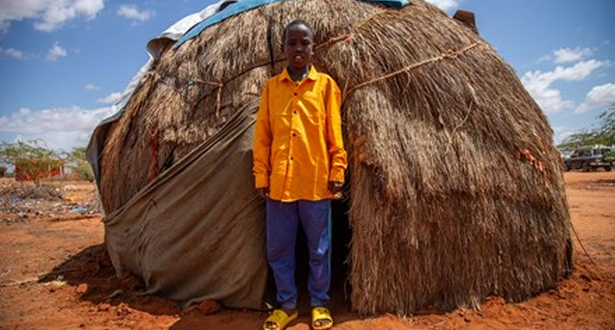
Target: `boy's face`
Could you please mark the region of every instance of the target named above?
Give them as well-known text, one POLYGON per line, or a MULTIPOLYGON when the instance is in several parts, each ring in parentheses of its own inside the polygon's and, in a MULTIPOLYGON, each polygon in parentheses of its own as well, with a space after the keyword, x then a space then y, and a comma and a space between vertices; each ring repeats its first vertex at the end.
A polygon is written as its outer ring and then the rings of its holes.
POLYGON ((304 25, 300 24, 290 26, 286 33, 283 50, 289 65, 295 68, 303 68, 311 63, 313 52, 313 32, 304 25))

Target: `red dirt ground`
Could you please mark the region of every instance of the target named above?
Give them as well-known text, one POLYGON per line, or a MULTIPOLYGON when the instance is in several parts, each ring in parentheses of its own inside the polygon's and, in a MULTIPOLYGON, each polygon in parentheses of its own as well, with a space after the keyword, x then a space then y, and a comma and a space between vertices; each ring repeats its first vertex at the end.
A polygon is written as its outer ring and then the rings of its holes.
MULTIPOLYGON (((96 190, 92 184, 83 182, 53 182, 63 192, 64 200, 37 202, 23 209, 9 207, 15 200, 2 203, 0 211, 0 329, 214 329, 218 330, 259 329, 266 314, 254 311, 221 309, 214 302, 208 302, 182 310, 176 303, 159 297, 138 295, 141 283, 131 278, 116 278, 105 252, 103 241, 104 228, 99 213, 91 211, 96 190)), ((615 329, 615 172, 565 173, 567 191, 574 228, 575 256, 574 272, 570 278, 561 282, 557 287, 522 303, 510 304, 499 298, 489 298, 480 306, 480 310, 458 310, 443 314, 423 314, 405 318, 389 315, 367 318, 362 318, 343 307, 333 309, 337 329, 355 330, 368 329, 615 329)), ((308 310, 287 329, 293 330, 309 330, 308 310)), ((2 187, 16 184, 9 179, 0 179, 2 187)))

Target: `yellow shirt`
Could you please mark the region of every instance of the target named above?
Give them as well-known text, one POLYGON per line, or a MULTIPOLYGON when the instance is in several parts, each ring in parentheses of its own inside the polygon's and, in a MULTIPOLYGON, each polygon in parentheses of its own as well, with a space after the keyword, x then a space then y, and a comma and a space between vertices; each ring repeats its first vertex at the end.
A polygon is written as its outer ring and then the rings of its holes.
POLYGON ((343 146, 340 109, 341 93, 335 81, 326 74, 320 73, 312 66, 307 76, 303 81, 295 83, 290 78, 286 69, 280 74, 268 80, 263 92, 255 126, 253 155, 254 159, 253 171, 255 176, 256 188, 269 187, 269 198, 287 202, 299 200, 319 200, 333 197, 328 190, 328 181, 344 182, 344 172, 347 166, 346 152, 343 146))

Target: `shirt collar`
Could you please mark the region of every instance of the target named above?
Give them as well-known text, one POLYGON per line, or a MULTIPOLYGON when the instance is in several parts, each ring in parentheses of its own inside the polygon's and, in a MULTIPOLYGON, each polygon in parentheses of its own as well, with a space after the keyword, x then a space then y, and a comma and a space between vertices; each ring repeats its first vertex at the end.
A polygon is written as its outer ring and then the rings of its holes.
MULTIPOLYGON (((310 70, 307 75, 306 79, 309 79, 313 81, 316 81, 318 72, 315 68, 314 65, 310 65, 310 70)), ((292 82, 292 80, 289 75, 287 68, 284 68, 284 69, 279 78, 280 80, 281 81, 288 80, 292 82)))

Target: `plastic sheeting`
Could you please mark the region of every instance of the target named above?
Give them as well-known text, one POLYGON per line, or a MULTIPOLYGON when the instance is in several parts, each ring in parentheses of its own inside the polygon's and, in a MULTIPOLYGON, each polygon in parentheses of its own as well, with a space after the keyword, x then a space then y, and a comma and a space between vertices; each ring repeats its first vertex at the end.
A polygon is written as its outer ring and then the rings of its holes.
MULTIPOLYGON (((262 6, 278 2, 289 1, 292 0, 244 0, 236 3, 202 21, 198 26, 188 32, 180 39, 178 41, 175 47, 180 47, 183 43, 199 34, 208 27, 240 13, 249 10, 262 6)), ((401 8, 410 3, 406 0, 361 0, 361 1, 378 3, 387 6, 397 8, 401 8)))

